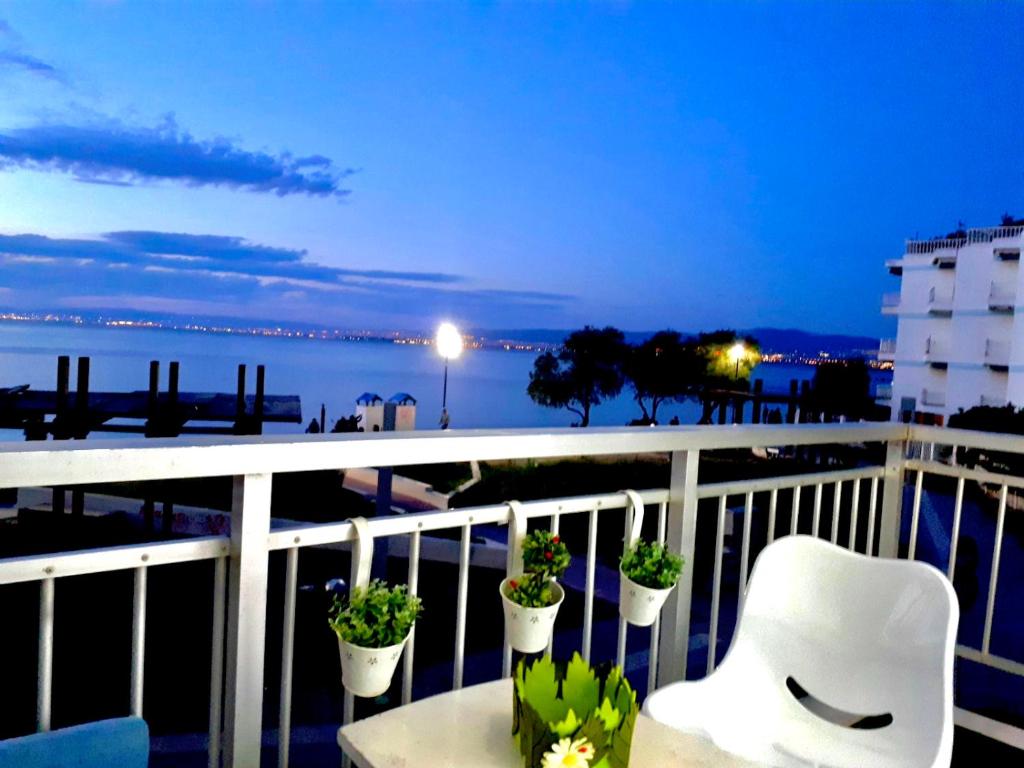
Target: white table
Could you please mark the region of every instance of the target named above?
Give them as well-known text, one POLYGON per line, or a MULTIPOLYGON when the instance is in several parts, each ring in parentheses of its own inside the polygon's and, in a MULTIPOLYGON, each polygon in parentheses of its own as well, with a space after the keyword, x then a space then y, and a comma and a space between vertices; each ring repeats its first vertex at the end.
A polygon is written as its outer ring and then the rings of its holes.
MULTIPOLYGON (((362 768, 522 768, 523 762, 511 732, 513 699, 511 679, 503 679, 424 699, 342 727, 338 733, 338 745, 362 768)), ((636 723, 629 764, 643 768, 736 768, 752 765, 719 750, 706 740, 674 730, 640 714, 636 723)))

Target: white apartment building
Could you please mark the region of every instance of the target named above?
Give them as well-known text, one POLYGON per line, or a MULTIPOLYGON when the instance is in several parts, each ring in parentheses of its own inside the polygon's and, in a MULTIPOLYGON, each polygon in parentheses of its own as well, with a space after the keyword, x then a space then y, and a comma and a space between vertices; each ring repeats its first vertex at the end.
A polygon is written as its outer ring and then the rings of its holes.
POLYGON ((1024 244, 1024 225, 967 230, 965 236, 940 239, 907 241, 903 257, 885 262, 890 273, 901 278, 900 291, 883 296, 882 313, 898 317, 897 338, 882 340, 878 358, 895 362, 892 391, 879 391, 879 399, 890 403, 895 420, 907 412, 915 412, 914 421, 943 424, 950 414, 979 405, 1024 405, 1024 272, 1020 267, 1021 248, 1024 244))

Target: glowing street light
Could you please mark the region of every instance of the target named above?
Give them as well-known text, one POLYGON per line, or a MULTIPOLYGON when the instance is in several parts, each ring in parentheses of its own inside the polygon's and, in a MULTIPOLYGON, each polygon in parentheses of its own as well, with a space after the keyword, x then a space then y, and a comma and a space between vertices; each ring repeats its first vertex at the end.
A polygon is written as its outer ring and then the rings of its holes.
POLYGON ((439 354, 443 357, 445 362, 442 407, 442 413, 440 423, 442 429, 448 429, 449 418, 446 408, 448 367, 449 360, 457 358, 462 352, 464 346, 463 339, 457 328, 449 322, 445 322, 438 327, 435 338, 435 345, 439 354))
POLYGON ((734 378, 738 379, 738 369, 740 361, 745 357, 746 353, 745 346, 740 342, 736 342, 728 351, 729 358, 734 361, 735 365, 734 378))

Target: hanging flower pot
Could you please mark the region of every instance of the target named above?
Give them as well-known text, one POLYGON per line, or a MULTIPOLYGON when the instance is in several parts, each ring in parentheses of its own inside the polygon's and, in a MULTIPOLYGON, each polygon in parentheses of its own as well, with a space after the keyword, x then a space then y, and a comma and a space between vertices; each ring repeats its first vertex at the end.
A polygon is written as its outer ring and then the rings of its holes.
POLYGON ((399 659, 416 619, 421 612, 421 599, 409 594, 405 585, 389 588, 383 581, 374 580, 366 587, 355 587, 347 600, 337 599, 331 611, 330 626, 338 634, 343 686, 357 696, 374 697, 382 694, 388 689, 399 659))
POLYGON ((552 601, 549 605, 538 607, 529 607, 516 602, 515 598, 524 599, 519 594, 523 581, 530 579, 531 575, 527 574, 517 577, 504 579, 499 588, 502 599, 505 619, 507 639, 512 648, 523 653, 535 653, 545 649, 552 635, 555 618, 564 598, 564 589, 552 579, 547 586, 552 601))
POLYGON ((357 696, 372 698, 384 694, 389 688, 401 654, 408 639, 408 635, 400 643, 382 648, 363 647, 345 641, 339 638, 339 650, 340 654, 343 686, 357 696))
POLYGON ((329 612, 329 624, 338 636, 343 686, 358 697, 373 697, 381 695, 387 691, 401 654, 417 619, 422 612, 422 600, 410 593, 406 585, 390 587, 382 580, 369 580, 373 551, 373 537, 365 518, 352 518, 356 534, 353 561, 353 588, 347 598, 335 597, 329 612))
POLYGON ((557 534, 542 529, 526 535, 526 519, 519 502, 508 502, 512 515, 509 540, 508 573, 512 574, 498 586, 503 604, 507 641, 512 648, 523 653, 534 653, 545 649, 552 635, 555 617, 565 595, 564 589, 555 579, 564 574, 571 560, 568 549, 557 534))
POLYGON ((631 624, 639 626, 649 626, 653 624, 674 586, 662 589, 646 587, 632 580, 620 570, 620 595, 619 599, 620 615, 631 624))
POLYGON ((653 624, 665 602, 678 581, 683 564, 682 558, 668 551, 665 545, 638 540, 622 558, 620 568, 620 596, 619 601, 620 615, 629 623, 639 626, 649 626, 653 624))

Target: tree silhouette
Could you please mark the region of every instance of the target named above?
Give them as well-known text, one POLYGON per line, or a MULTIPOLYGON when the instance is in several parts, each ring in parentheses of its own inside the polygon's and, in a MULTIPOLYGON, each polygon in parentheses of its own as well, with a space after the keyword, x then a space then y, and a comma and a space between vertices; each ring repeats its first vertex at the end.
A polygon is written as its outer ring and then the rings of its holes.
POLYGON ((605 399, 617 396, 624 385, 623 364, 628 349, 621 331, 611 327, 600 329, 587 326, 582 330, 573 332, 564 341, 557 353, 545 352, 536 359, 527 391, 532 400, 543 406, 566 409, 580 417, 579 427, 589 426, 591 409, 605 399))
POLYGON ((665 330, 657 333, 639 345, 631 349, 624 367, 625 374, 633 389, 634 397, 642 412, 642 420, 649 424, 657 422, 658 407, 665 401, 678 402, 695 393, 705 377, 707 370, 707 361, 695 342, 686 342, 677 331, 665 330))
POLYGON ((707 366, 704 377, 704 385, 709 388, 734 389, 741 388, 746 389, 749 385, 749 377, 752 370, 761 361, 760 349, 758 341, 751 336, 740 337, 734 330, 719 330, 708 333, 701 333, 697 340, 697 346, 705 360, 707 366), (743 355, 737 360, 730 355, 730 350, 738 343, 743 345, 743 355))
POLYGON ((819 410, 843 415, 855 420, 867 417, 873 408, 873 404, 870 394, 870 371, 865 361, 860 359, 820 363, 816 368, 812 384, 812 395, 814 403, 819 410))

